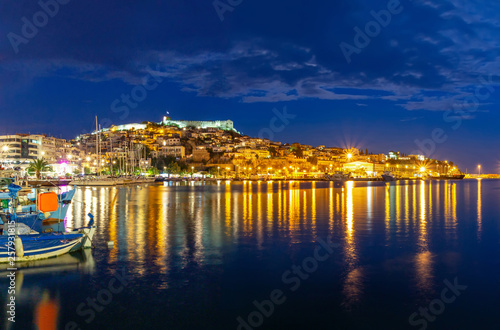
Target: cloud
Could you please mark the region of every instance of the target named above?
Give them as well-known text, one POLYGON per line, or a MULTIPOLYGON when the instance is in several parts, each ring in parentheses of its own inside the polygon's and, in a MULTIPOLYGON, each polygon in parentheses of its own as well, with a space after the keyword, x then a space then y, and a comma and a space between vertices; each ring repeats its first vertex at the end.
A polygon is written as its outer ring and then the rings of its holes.
MULTIPOLYGON (((316 99, 336 101, 380 100, 397 105, 407 110, 445 111, 450 109, 468 94, 464 90, 478 85, 478 76, 500 72, 500 42, 497 37, 500 24, 495 14, 500 10, 500 4, 480 0, 476 6, 465 0, 421 0, 404 4, 404 11, 391 22, 351 63, 347 64, 339 47, 340 42, 353 42, 355 26, 363 27, 371 19, 370 10, 380 10, 369 0, 356 0, 348 3, 326 3, 308 6, 299 1, 292 1, 285 10, 282 5, 260 1, 245 4, 232 13, 228 24, 220 24, 210 4, 190 3, 127 4, 95 2, 101 11, 92 10, 92 1, 85 6, 77 3, 68 6, 14 58, 7 45, 0 45, 0 79, 21 87, 39 77, 57 77, 77 79, 96 83, 117 80, 133 85, 141 83, 146 75, 152 72, 178 84, 181 90, 198 96, 240 100, 245 103, 292 101, 304 99, 316 99)), ((15 31, 20 30, 20 18, 37 8, 20 4, 0 16, 5 25, 0 28, 15 31)), ((367 103, 353 103, 362 106, 367 103)))

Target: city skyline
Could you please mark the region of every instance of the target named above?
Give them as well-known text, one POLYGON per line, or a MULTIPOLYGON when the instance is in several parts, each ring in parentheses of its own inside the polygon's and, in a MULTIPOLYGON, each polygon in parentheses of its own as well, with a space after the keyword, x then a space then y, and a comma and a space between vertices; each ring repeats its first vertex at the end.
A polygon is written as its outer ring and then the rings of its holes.
POLYGON ((29 133, 45 133, 59 137, 72 138, 93 128, 95 115, 111 124, 118 125, 130 122, 155 121, 165 115, 190 120, 232 119, 237 129, 250 136, 258 136, 270 123, 285 107, 294 118, 281 130, 272 133, 277 141, 367 149, 377 152, 399 150, 408 153, 422 149, 427 156, 440 159, 454 159, 465 171, 474 172, 480 163, 486 172, 499 173, 500 159, 493 151, 500 134, 497 129, 498 113, 494 109, 499 103, 497 67, 498 47, 494 37, 498 24, 494 15, 499 5, 490 3, 472 8, 464 1, 385 1, 375 4, 364 1, 309 6, 296 2, 289 3, 285 10, 281 4, 242 1, 238 6, 214 6, 214 2, 177 4, 158 2, 148 4, 107 2, 89 6, 69 1, 33 3, 20 1, 2 12, 0 55, 0 106, 3 116, 1 134, 29 133), (40 21, 30 29, 39 12, 46 12, 47 22, 40 21), (251 18, 259 16, 259 25, 251 18))

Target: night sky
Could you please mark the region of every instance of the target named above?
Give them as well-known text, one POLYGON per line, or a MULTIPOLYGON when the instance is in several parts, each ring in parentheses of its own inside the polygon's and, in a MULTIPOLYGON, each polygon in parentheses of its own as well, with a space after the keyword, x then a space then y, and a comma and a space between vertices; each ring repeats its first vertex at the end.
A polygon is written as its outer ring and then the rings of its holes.
POLYGON ((409 153, 420 151, 433 158, 454 160, 464 172, 477 172, 477 164, 482 164, 484 172, 500 172, 499 138, 500 70, 500 5, 499 1, 447 0, 380 1, 366 0, 318 1, 220 0, 214 4, 213 0, 90 1, 62 0, 54 6, 55 0, 44 0, 51 15, 40 14, 41 6, 37 1, 5 0, 0 3, 0 133, 46 133, 57 137, 72 138, 93 128, 94 116, 98 115, 104 125, 160 120, 168 111, 173 119, 204 120, 231 119, 242 133, 253 136, 270 132, 270 121, 285 108, 290 118, 285 126, 273 131, 274 140, 291 143, 363 148, 380 154, 393 150, 409 153), (121 98, 134 92, 137 102, 131 99, 127 106, 121 98), (138 88, 146 81, 148 89, 138 88))

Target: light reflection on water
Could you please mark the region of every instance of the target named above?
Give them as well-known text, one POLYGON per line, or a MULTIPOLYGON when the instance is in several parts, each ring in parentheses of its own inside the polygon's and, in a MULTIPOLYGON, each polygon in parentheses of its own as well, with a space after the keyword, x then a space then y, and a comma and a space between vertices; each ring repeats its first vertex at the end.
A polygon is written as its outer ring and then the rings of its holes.
MULTIPOLYGON (((179 290, 188 282, 197 282, 206 275, 221 279, 224 269, 238 269, 241 265, 236 260, 250 256, 251 260, 273 274, 272 280, 279 279, 282 272, 294 263, 300 263, 304 253, 314 245, 317 238, 331 236, 340 246, 333 261, 324 271, 332 274, 318 280, 326 285, 339 284, 338 290, 329 293, 338 299, 339 311, 350 312, 361 308, 373 299, 370 295, 379 282, 380 287, 391 286, 384 274, 392 278, 397 274, 405 290, 412 293, 406 297, 409 306, 434 298, 439 291, 443 279, 458 268, 459 258, 443 260, 446 253, 460 254, 461 241, 472 239, 466 234, 473 229, 478 242, 483 238, 483 189, 496 189, 497 181, 475 181, 410 181, 398 183, 365 183, 347 182, 342 188, 335 188, 331 182, 245 182, 237 184, 167 183, 160 185, 107 188, 79 188, 67 216, 66 226, 73 228, 85 225, 89 211, 95 215, 98 228, 94 244, 98 247, 93 253, 96 260, 91 262, 95 271, 67 270, 81 275, 80 284, 83 288, 89 287, 93 277, 108 276, 122 264, 136 280, 159 294, 179 290), (115 241, 114 249, 106 249, 107 241, 115 241), (275 253, 282 254, 277 260, 272 259, 275 253)), ((55 290, 68 305, 75 304, 64 311, 67 318, 74 318, 76 302, 67 299, 69 285, 55 290)), ((196 295, 205 295, 201 292, 190 292, 178 302, 179 306, 189 305, 196 295)), ((45 288, 42 281, 33 286, 39 291, 45 288)), ((181 318, 186 311, 181 307, 175 307, 181 318)), ((237 278, 231 278, 235 287, 239 286, 237 278)), ((239 299, 236 293, 226 299, 239 299)), ((102 324, 113 325, 112 318, 102 324)), ((224 284, 215 280, 216 287, 224 284)), ((498 208, 490 211, 498 215, 498 208)), ((197 283, 202 287, 208 284, 197 283)))

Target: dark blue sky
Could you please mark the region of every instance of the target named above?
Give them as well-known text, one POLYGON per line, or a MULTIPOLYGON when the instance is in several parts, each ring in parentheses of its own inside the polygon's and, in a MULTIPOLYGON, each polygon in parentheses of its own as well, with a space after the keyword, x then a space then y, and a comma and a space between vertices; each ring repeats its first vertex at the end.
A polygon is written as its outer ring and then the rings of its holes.
POLYGON ((499 137, 500 76, 499 3, 494 1, 448 0, 395 0, 303 1, 219 0, 217 13, 213 0, 91 1, 61 0, 57 11, 52 0, 43 1, 53 17, 39 13, 41 6, 35 1, 8 0, 0 2, 0 134, 21 132, 44 133, 70 138, 92 129, 95 114, 107 123, 117 124, 147 120, 158 122, 167 111, 175 119, 233 119, 236 129, 256 137, 275 115, 273 108, 296 115, 283 130, 274 134, 277 141, 365 148, 375 152, 398 150, 408 153, 421 150, 435 158, 455 160, 463 170, 474 171, 480 162, 487 172, 500 172, 499 137), (124 104, 120 97, 134 92, 139 102, 124 104), (146 96, 138 87, 146 81, 150 83, 146 96), (29 25, 35 21, 38 25, 36 35, 29 25), (382 12, 379 23, 375 24, 374 14, 382 12))

